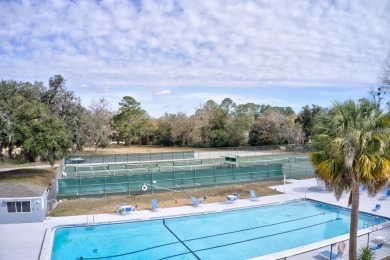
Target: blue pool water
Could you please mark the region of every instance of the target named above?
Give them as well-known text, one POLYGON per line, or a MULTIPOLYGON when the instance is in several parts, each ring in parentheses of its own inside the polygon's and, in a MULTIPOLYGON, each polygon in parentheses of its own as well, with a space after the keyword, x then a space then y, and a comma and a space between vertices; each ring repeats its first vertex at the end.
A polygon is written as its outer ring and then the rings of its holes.
MULTIPOLYGON (((350 214, 349 210, 309 200, 297 200, 283 203, 258 207, 207 214, 145 221, 101 225, 58 228, 55 233, 52 252, 52 259, 196 259, 245 259, 269 254, 305 245, 349 233, 350 214)), ((372 219, 372 215, 360 214, 359 221, 359 229, 363 229, 364 220, 372 219)), ((375 218, 379 224, 387 220, 380 218, 375 218)))

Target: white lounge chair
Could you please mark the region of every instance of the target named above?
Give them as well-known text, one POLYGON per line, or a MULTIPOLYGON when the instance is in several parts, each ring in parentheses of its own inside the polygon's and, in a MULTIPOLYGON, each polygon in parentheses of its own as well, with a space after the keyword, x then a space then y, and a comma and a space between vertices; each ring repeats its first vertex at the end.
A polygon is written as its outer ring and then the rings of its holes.
POLYGON ((250 200, 256 200, 260 197, 257 197, 254 190, 250 190, 250 200))
POLYGON ((201 204, 195 197, 191 197, 192 203, 194 207, 198 207, 202 205, 201 204))
POLYGON ((390 244, 390 238, 388 237, 381 236, 377 236, 373 239, 379 243, 386 244, 390 244))
POLYGON ((235 200, 236 197, 232 195, 228 195, 230 196, 227 196, 227 201, 225 202, 231 204, 235 202, 236 198, 235 200))

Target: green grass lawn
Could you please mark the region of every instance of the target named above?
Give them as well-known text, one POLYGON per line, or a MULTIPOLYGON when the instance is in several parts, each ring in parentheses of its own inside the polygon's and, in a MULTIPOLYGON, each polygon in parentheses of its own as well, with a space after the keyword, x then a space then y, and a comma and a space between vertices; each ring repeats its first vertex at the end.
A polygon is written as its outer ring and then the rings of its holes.
POLYGON ((54 173, 56 168, 50 167, 51 168, 37 169, 27 168, 5 171, 0 171, 0 183, 13 182, 29 183, 40 186, 48 187, 50 183, 55 177, 54 173))

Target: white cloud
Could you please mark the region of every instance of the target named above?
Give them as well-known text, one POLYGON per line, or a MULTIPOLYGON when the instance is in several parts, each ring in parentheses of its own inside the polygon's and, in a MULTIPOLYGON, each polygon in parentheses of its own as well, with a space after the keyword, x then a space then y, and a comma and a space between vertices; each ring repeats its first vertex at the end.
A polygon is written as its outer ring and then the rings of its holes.
MULTIPOLYGON (((30 2, 4 1, 0 2, 2 13, 0 20, 0 78, 47 82, 54 74, 62 74, 67 80, 67 86, 77 93, 86 97, 108 93, 115 95, 117 102, 127 93, 137 92, 141 100, 153 100, 153 93, 158 94, 158 89, 187 89, 196 87, 198 93, 217 92, 214 88, 224 89, 282 87, 369 87, 376 83, 378 70, 389 49, 390 43, 389 24, 390 2, 381 0, 363 1, 311 1, 307 0, 257 1, 238 0, 227 2, 223 0, 205 1, 184 0, 180 1, 52 1, 30 2)), ((159 91, 164 98, 175 95, 159 91)))
POLYGON ((157 96, 163 96, 170 95, 171 94, 171 90, 161 90, 163 91, 155 92, 154 95, 157 96))

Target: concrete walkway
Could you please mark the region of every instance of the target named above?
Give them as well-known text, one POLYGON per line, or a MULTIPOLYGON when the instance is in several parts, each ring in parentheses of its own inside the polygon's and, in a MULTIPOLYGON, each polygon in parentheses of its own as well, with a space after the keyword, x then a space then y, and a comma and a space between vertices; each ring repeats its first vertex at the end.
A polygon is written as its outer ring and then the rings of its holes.
MULTIPOLYGON (((128 215, 107 214, 87 215, 67 217, 50 217, 41 223, 15 224, 6 224, 0 225, 0 259, 41 259, 50 259, 50 255, 52 246, 52 241, 54 234, 53 229, 58 226, 65 225, 84 224, 93 222, 96 223, 110 223, 124 221, 146 220, 150 219, 168 217, 179 215, 195 214, 221 211, 235 208, 248 207, 302 198, 308 198, 336 205, 343 207, 347 207, 348 196, 344 196, 338 201, 336 201, 333 194, 317 188, 317 183, 315 179, 309 179, 305 180, 288 180, 289 184, 271 187, 286 194, 263 197, 257 201, 251 201, 248 199, 241 199, 233 204, 227 204, 223 202, 206 204, 201 207, 183 206, 184 207, 166 208, 162 209, 158 212, 152 212, 148 210, 141 211, 128 215)), ((390 208, 387 201, 379 201, 378 198, 383 195, 385 191, 383 191, 374 198, 369 198, 366 193, 360 196, 360 211, 370 212, 376 203, 381 203, 382 207, 379 215, 390 217, 390 208)), ((273 259, 279 256, 275 256, 261 257, 257 259, 273 259)), ((242 194, 244 198, 250 195, 242 194)), ((115 205, 112 206, 114 211, 115 205)))

